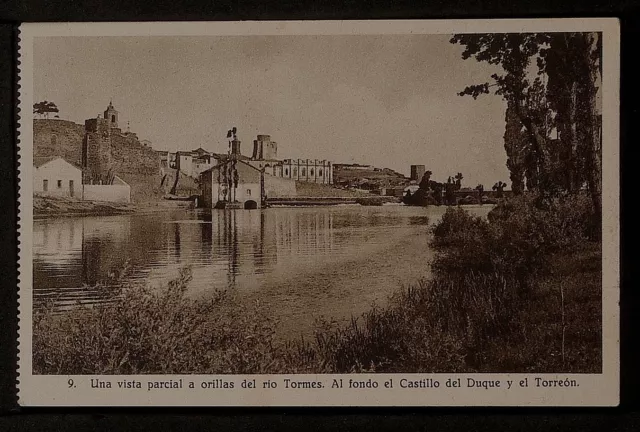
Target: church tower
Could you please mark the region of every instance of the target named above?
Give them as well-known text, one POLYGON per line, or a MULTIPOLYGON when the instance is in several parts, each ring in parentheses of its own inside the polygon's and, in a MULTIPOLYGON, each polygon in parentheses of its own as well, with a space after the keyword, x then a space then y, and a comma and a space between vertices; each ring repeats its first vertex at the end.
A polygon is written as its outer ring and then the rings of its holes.
POLYGON ((112 101, 111 100, 107 108, 104 112, 104 118, 109 122, 110 128, 114 128, 117 129, 118 127, 118 112, 114 107, 112 103, 112 101))

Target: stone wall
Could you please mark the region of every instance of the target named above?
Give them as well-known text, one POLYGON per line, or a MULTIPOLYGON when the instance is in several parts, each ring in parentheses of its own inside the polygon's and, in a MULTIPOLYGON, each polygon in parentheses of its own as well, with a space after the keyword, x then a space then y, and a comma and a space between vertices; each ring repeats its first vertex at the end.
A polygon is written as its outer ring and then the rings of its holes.
POLYGON ((112 131, 111 138, 111 158, 113 169, 117 175, 124 174, 128 174, 157 175, 160 171, 160 155, 151 148, 142 144, 134 134, 119 134, 112 131))
POLYGON ((83 185, 84 200, 93 201, 119 202, 128 203, 131 201, 131 191, 129 185, 83 185))
POLYGON ((34 157, 41 157, 60 156, 69 162, 78 166, 82 165, 82 144, 84 136, 84 125, 74 123, 70 121, 57 119, 34 119, 33 122, 34 157))
POLYGON ((264 188, 267 198, 295 197, 297 194, 296 181, 294 180, 283 178, 273 176, 268 174, 264 174, 264 188))
POLYGON ((76 165, 83 166, 83 151, 85 138, 88 142, 86 157, 89 166, 93 166, 95 170, 86 170, 84 181, 88 183, 100 183, 108 170, 124 179, 131 186, 131 199, 136 202, 158 201, 166 191, 160 186, 163 176, 160 171, 160 155, 150 147, 140 142, 135 134, 123 132, 117 129, 109 129, 105 119, 89 119, 84 126, 67 120, 50 119, 34 119, 34 157, 59 156, 76 165))

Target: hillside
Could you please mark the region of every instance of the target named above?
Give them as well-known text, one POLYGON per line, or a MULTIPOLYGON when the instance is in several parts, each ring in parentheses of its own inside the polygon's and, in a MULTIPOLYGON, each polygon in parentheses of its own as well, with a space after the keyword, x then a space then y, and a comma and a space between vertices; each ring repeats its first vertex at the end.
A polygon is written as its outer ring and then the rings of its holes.
POLYGON ((354 187, 358 187, 366 189, 374 189, 382 187, 401 186, 408 184, 408 179, 402 174, 387 168, 378 168, 370 166, 334 164, 334 184, 343 186, 354 187))
POLYGON ((364 192, 347 190, 330 185, 296 181, 297 196, 300 197, 327 198, 334 198, 338 197, 355 198, 365 196, 369 196, 370 194, 364 192))

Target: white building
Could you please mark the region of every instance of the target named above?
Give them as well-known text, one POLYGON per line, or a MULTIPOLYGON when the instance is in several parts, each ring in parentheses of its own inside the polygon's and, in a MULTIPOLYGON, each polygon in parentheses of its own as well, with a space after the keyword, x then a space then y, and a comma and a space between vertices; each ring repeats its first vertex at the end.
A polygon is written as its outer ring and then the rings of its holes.
POLYGON ((50 157, 48 158, 34 158, 33 163, 34 168, 33 181, 34 194, 49 196, 66 197, 83 199, 82 176, 82 169, 68 162, 60 157, 50 157))
POLYGON ((245 209, 253 209, 260 208, 262 204, 262 181, 263 175, 260 170, 242 161, 236 161, 235 170, 238 175, 238 182, 230 187, 228 181, 225 181, 225 176, 232 171, 230 168, 232 166, 230 161, 226 161, 205 171, 200 174, 200 182, 202 186, 202 205, 206 208, 214 208, 224 202, 237 203, 241 204, 245 209))
POLYGON ((60 157, 35 157, 33 161, 34 170, 33 177, 33 188, 34 194, 44 196, 65 197, 91 201, 120 202, 127 203, 131 202, 131 195, 130 186, 116 175, 113 184, 107 185, 82 185, 82 169, 60 157))

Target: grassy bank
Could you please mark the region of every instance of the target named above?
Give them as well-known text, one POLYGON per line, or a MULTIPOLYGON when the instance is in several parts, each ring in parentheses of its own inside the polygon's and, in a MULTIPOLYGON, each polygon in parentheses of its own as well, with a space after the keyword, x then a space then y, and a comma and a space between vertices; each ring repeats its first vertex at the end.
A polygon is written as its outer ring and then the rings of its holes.
POLYGON ((62 216, 87 216, 91 215, 102 216, 125 214, 130 213, 136 210, 136 206, 132 204, 122 203, 113 203, 86 201, 61 197, 47 197, 34 195, 33 200, 33 211, 34 217, 39 218, 62 216))
POLYGON ((188 207, 191 203, 185 202, 162 200, 154 202, 136 203, 122 203, 91 201, 87 201, 61 197, 46 197, 33 195, 33 204, 34 218, 39 219, 53 218, 71 216, 108 216, 128 214, 136 212, 146 212, 157 211, 180 207, 188 207))
POLYGON ((328 321, 318 322, 314 337, 307 340, 282 341, 273 331, 277 324, 269 320, 259 304, 248 306, 236 300, 231 293, 218 293, 207 301, 189 299, 183 296, 190 279, 187 269, 163 290, 152 291, 144 287, 125 287, 111 305, 57 314, 46 308, 34 314, 33 347, 34 372, 51 374, 240 373, 339 372, 599 372, 601 367, 601 251, 599 243, 590 241, 591 221, 585 200, 540 204, 531 199, 519 199, 498 205, 491 213, 488 221, 476 218, 461 209, 449 209, 433 231, 433 246, 439 251, 432 265, 433 276, 406 289, 399 289, 383 307, 375 307, 345 326, 328 321))

